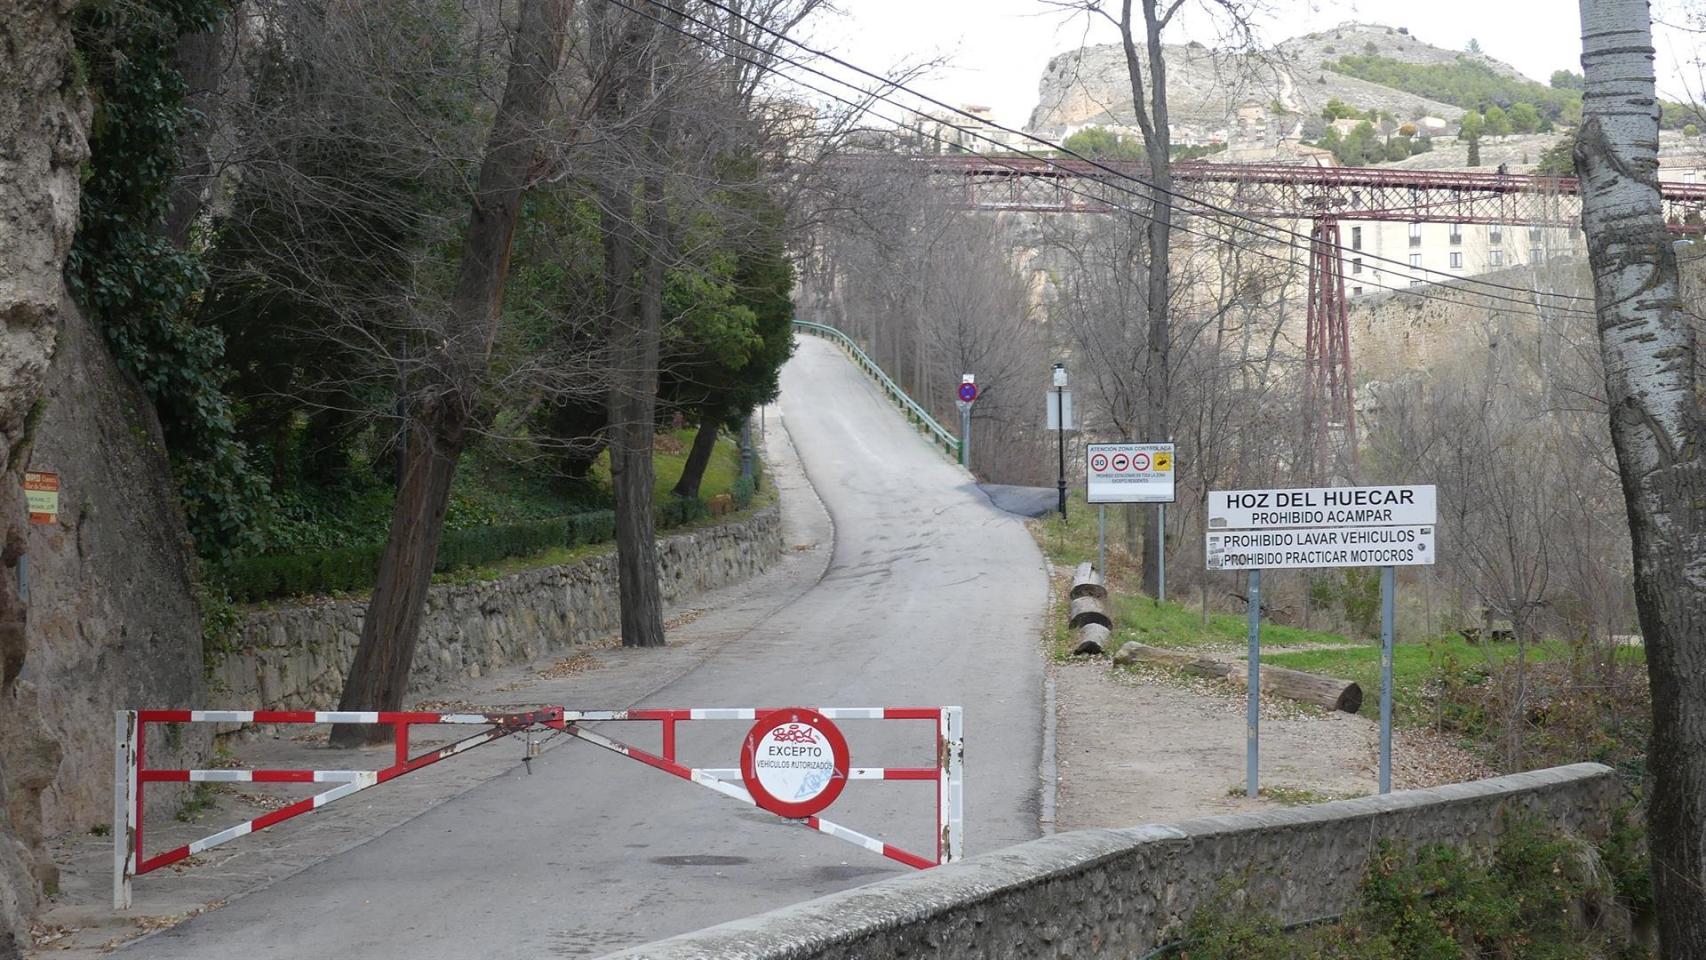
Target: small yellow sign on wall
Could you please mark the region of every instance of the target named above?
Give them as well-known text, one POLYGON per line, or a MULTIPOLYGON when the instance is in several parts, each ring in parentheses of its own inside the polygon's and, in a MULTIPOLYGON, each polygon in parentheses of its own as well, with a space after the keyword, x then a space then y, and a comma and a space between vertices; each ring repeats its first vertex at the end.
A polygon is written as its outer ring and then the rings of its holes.
POLYGON ((60 481, 56 473, 31 471, 24 474, 24 487, 30 522, 40 524, 51 524, 57 522, 60 481))

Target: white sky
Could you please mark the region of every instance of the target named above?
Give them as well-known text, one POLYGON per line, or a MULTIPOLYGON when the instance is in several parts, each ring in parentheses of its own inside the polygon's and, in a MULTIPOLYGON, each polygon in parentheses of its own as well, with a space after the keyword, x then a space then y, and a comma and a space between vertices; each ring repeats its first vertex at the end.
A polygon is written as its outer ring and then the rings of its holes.
MULTIPOLYGON (((807 34, 815 45, 826 46, 853 63, 881 72, 900 64, 942 59, 948 63, 912 86, 955 105, 966 103, 994 107, 997 121, 1014 126, 1023 125, 1036 101, 1038 82, 1049 56, 1088 43, 1112 42, 1118 36, 1105 23, 1092 26, 1082 14, 1075 19, 1039 0, 839 0, 840 14, 824 18, 807 34)), ((1486 54, 1505 61, 1542 83, 1558 68, 1581 72, 1578 7, 1574 0, 1320 0, 1268 0, 1272 13, 1261 26, 1264 42, 1272 43, 1352 20, 1407 27, 1415 38, 1446 49, 1462 49, 1473 36, 1486 54)), ((1655 28, 1659 84, 1666 96, 1681 100, 1700 86, 1696 67, 1685 81, 1676 64, 1695 61, 1700 35, 1661 25, 1655 28)), ((1202 21, 1182 21, 1168 41, 1214 40, 1202 21)), ((1656 0, 1655 18, 1681 20, 1675 9, 1690 0, 1656 0)))

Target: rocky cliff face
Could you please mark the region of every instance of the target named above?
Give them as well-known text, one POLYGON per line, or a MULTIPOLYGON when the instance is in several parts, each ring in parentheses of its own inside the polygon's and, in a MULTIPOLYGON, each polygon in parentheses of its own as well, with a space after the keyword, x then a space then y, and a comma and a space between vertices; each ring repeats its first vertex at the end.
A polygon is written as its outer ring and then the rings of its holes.
MULTIPOLYGON (((1390 88, 1325 71, 1320 64, 1347 54, 1375 54, 1413 63, 1450 63, 1460 54, 1434 47, 1392 27, 1348 23, 1334 29, 1289 40, 1269 50, 1240 53, 1213 50, 1198 44, 1166 47, 1170 103, 1176 142, 1205 141, 1222 137, 1240 104, 1252 103, 1272 109, 1283 135, 1316 134, 1321 109, 1335 97, 1363 110, 1378 109, 1406 119, 1429 115, 1456 121, 1463 109, 1390 88)), ((1123 50, 1115 43, 1065 52, 1050 60, 1039 85, 1039 101, 1030 118, 1029 129, 1058 137, 1068 129, 1091 124, 1125 126, 1135 124, 1123 50)), ((1497 60, 1476 56, 1502 74, 1517 75, 1515 69, 1497 60)))
POLYGON ((40 845, 39 797, 57 772, 60 748, 37 717, 32 688, 19 677, 29 667, 26 605, 21 589, 25 565, 25 513, 21 485, 34 421, 59 325, 63 293, 62 269, 77 221, 81 164, 87 156, 88 104, 74 80, 69 15, 75 0, 12 0, 0 22, 0 960, 14 957, 28 940, 26 923, 44 886, 55 878, 40 845))
MULTIPOLYGON (((204 692, 201 624, 190 581, 194 561, 155 413, 141 388, 119 371, 98 331, 68 303, 30 466, 61 475, 60 514, 56 525, 32 525, 29 536, 31 657, 22 678, 38 687, 39 714, 65 752, 57 777, 42 796, 41 823, 49 835, 111 821, 113 711, 132 707, 200 707, 204 692)), ((198 740, 187 730, 159 738, 164 753, 185 760, 206 749, 207 736, 198 740)), ((167 793, 158 802, 167 808, 180 798, 167 793)))

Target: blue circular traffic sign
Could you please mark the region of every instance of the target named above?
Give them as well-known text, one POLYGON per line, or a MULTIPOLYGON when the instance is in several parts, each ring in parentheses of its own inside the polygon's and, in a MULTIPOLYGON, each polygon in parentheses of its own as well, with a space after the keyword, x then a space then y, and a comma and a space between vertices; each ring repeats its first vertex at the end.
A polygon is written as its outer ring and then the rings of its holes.
POLYGON ((976 384, 971 382, 964 382, 959 385, 958 392, 959 399, 963 402, 969 403, 975 401, 978 393, 976 384))

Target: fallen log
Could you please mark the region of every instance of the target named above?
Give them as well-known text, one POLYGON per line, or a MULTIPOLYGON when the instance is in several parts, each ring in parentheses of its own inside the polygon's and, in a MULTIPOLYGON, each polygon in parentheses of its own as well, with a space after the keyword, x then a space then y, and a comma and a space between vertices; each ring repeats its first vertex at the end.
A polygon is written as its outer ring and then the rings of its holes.
POLYGON ((1095 572, 1091 563, 1085 562, 1077 566, 1069 593, 1070 598, 1092 597, 1102 599, 1108 595, 1101 575, 1095 572))
MULTIPOLYGON (((1364 693, 1356 682, 1265 664, 1260 667, 1260 688, 1262 692, 1353 714, 1359 712, 1364 693)), ((1247 666, 1244 662, 1225 661, 1174 650, 1168 650, 1131 642, 1122 646, 1118 654, 1127 662, 1140 661, 1162 664, 1198 676, 1223 679, 1239 686, 1247 686, 1247 666)))
POLYGON ((1109 644, 1111 633, 1108 627, 1098 623, 1087 623, 1077 631, 1077 641, 1072 651, 1074 655, 1096 655, 1104 652, 1109 644))
POLYGON ((1075 630, 1089 623, 1096 623, 1111 629, 1112 621, 1102 600, 1095 597, 1081 597, 1071 600, 1069 626, 1075 630))

